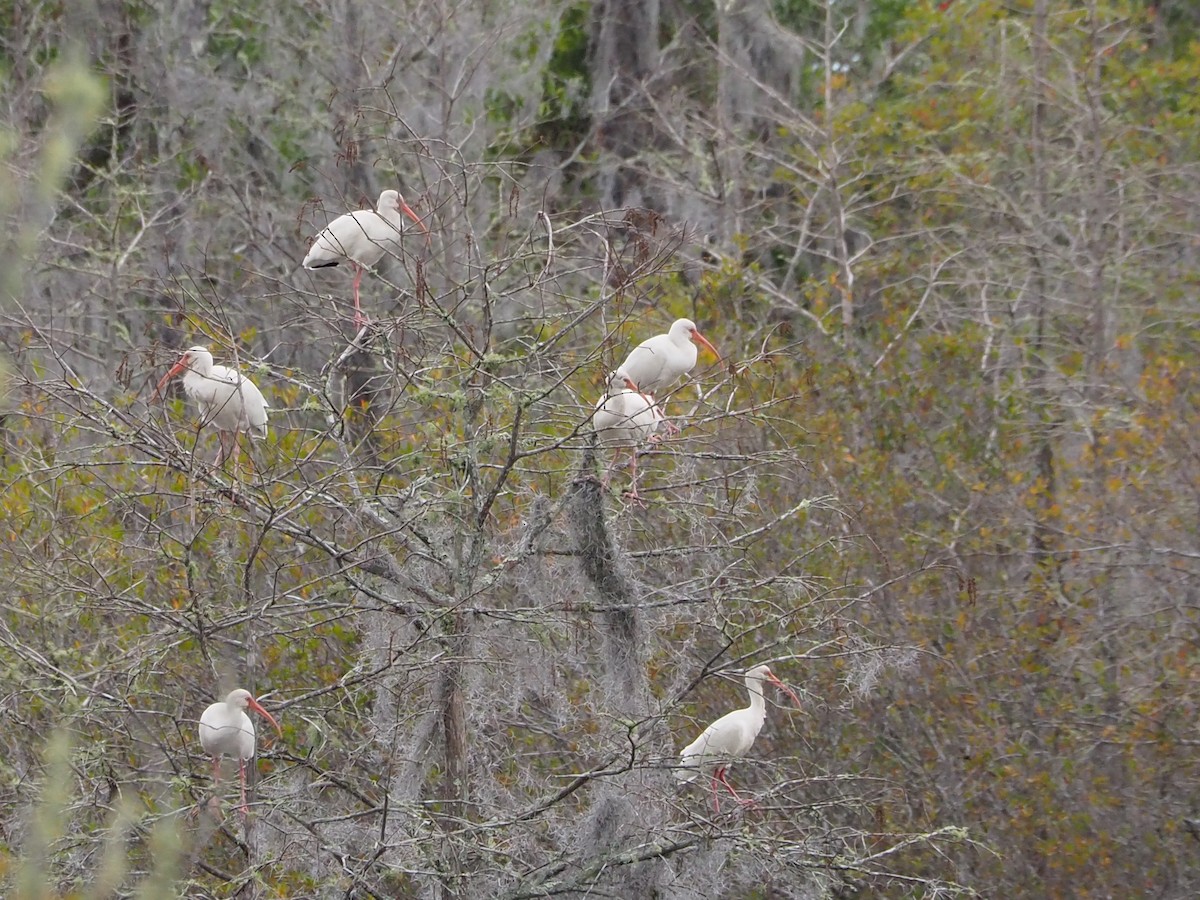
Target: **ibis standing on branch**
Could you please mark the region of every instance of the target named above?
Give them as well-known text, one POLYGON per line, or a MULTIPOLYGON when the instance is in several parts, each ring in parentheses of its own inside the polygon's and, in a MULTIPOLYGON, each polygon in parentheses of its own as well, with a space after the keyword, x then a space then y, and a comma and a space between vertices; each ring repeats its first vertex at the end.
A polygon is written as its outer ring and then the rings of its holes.
POLYGON ((156 386, 153 396, 157 397, 171 379, 182 373, 185 393, 198 403, 202 425, 212 424, 217 431, 220 445, 215 465, 220 468, 236 446, 238 433, 247 433, 254 439, 264 439, 267 434, 267 403, 256 385, 236 369, 214 364, 212 355, 206 347, 195 346, 187 349, 156 386))
POLYGON ((256 743, 254 724, 245 711, 249 708, 266 718, 282 737, 281 728, 269 712, 246 689, 235 689, 229 693, 224 701, 216 702, 206 708, 200 719, 199 736, 202 748, 213 757, 214 785, 220 782, 220 759, 222 755, 236 758, 239 762, 241 810, 244 815, 247 811, 246 790, 246 760, 254 758, 256 743))
POLYGON ((658 440, 657 429, 663 417, 652 399, 640 392, 639 386, 622 367, 611 373, 608 393, 597 404, 592 421, 594 431, 603 445, 614 450, 602 483, 608 484, 622 449, 628 449, 630 454, 631 488, 626 494, 632 501, 641 502, 637 490, 637 449, 645 442, 658 440))
POLYGON ((677 775, 681 782, 692 782, 700 771, 711 771, 714 808, 719 811, 719 785, 723 785, 740 805, 748 805, 753 802, 742 798, 728 781, 727 773, 734 760, 745 756, 751 748, 765 721, 764 679, 770 682, 789 695, 799 707, 800 701, 796 694, 775 676, 767 665, 759 665, 745 673, 745 683, 750 699, 749 706, 723 715, 706 727, 699 737, 682 750, 677 775))
POLYGON ((356 328, 360 328, 367 322, 361 310, 359 295, 360 284, 365 269, 374 267, 386 254, 398 252, 404 227, 403 216, 410 218, 425 234, 428 242, 428 229, 397 190, 387 189, 380 194, 375 210, 359 210, 342 215, 333 220, 316 238, 303 261, 303 266, 308 269, 336 266, 348 260, 355 272, 353 286, 356 328))
MULTIPOLYGON (((692 320, 681 317, 675 321, 667 333, 657 335, 642 342, 630 352, 621 367, 636 384, 641 392, 652 396, 670 388, 697 364, 698 352, 695 341, 707 347, 720 361, 720 355, 716 348, 701 334, 692 320)), ((668 422, 668 430, 674 432, 679 430, 668 422)))

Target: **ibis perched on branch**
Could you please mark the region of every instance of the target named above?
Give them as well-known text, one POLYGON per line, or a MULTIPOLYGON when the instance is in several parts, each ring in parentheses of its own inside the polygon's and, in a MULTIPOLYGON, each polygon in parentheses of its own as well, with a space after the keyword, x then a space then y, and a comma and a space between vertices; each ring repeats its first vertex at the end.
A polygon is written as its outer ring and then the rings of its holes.
POLYGON ((747 805, 753 802, 742 798, 728 781, 727 773, 734 760, 745 756, 751 748, 765 721, 764 679, 789 695, 799 707, 800 701, 796 694, 775 676, 767 665, 759 665, 745 673, 745 683, 750 699, 749 706, 723 715, 706 727, 699 737, 682 750, 677 775, 682 782, 692 782, 700 771, 711 771, 711 782, 715 810, 719 812, 719 786, 723 785, 739 804, 747 805))
POLYGON ((184 392, 198 404, 201 416, 201 426, 210 424, 217 430, 220 446, 215 465, 220 468, 236 446, 238 433, 248 433, 252 439, 264 439, 267 434, 267 403, 256 385, 236 369, 214 364, 212 355, 206 347, 195 346, 186 350, 156 386, 153 396, 158 397, 171 379, 182 373, 184 392))
POLYGON ((366 322, 361 309, 359 294, 360 285, 365 269, 374 267, 386 254, 398 252, 404 227, 403 217, 407 216, 424 232, 428 241, 428 229, 397 190, 387 189, 380 194, 375 210, 359 210, 344 214, 333 220, 316 238, 303 261, 303 266, 308 269, 336 266, 348 260, 354 270, 353 289, 356 327, 361 328, 366 322))
MULTIPOLYGON (((698 357, 697 341, 709 349, 720 360, 720 355, 715 346, 701 334, 692 320, 681 317, 675 321, 667 333, 657 335, 644 341, 631 351, 620 368, 636 383, 641 392, 652 396, 669 389, 684 375, 695 367, 698 357)), ((674 432, 679 430, 668 422, 668 430, 674 432)))
POLYGON ((224 701, 216 702, 206 708, 200 719, 199 736, 202 748, 213 757, 214 785, 220 782, 220 756, 235 757, 239 762, 241 809, 243 815, 247 812, 246 789, 246 760, 254 758, 256 746, 255 728, 246 710, 251 709, 266 718, 282 737, 280 726, 268 711, 246 689, 235 689, 229 693, 224 701))
POLYGON ((652 399, 640 392, 639 386, 622 367, 611 373, 608 392, 598 403, 592 419, 593 427, 601 444, 614 450, 603 480, 607 485, 622 450, 628 450, 630 455, 631 489, 625 494, 635 502, 641 501, 637 491, 637 455, 639 447, 648 441, 659 440, 656 432, 663 417, 652 399))

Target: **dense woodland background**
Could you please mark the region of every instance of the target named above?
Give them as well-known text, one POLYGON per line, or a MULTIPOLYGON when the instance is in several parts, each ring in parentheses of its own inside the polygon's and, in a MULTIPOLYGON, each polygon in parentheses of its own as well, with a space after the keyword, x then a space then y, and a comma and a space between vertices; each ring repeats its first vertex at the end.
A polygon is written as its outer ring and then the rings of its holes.
POLYGON ((1200 890, 1200 606, 1200 305, 1200 12, 1189 0, 958 0, 464 1, 380 0, 10 0, 2 3, 5 265, 0 274, 0 339, 9 370, 0 475, 1 871, 10 896, 807 898, 812 897, 1192 897, 1200 890), (642 456, 644 510, 601 488, 587 420, 612 365, 679 315, 692 316, 726 359, 706 357, 667 405, 683 433, 642 456), (176 389, 163 405, 149 395, 180 349, 200 342, 253 376, 271 403, 271 434, 240 472, 212 470, 215 441, 176 389), (707 720, 746 701, 738 673, 764 660, 802 695, 803 709, 773 704, 751 758, 732 772, 759 805, 713 812, 703 785, 679 789, 668 766, 707 720), (314 233, 389 187, 399 187, 432 229, 363 281, 373 330, 357 339, 350 322, 350 272, 299 267, 314 233), (227 782, 219 816, 194 725, 203 707, 236 685, 262 696, 285 730, 263 738, 250 819, 238 818, 227 782))

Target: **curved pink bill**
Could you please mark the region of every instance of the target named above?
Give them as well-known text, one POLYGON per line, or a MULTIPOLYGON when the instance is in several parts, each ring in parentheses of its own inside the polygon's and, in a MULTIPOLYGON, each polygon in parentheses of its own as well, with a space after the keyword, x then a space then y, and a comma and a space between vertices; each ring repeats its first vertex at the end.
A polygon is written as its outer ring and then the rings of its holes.
POLYGON ((426 237, 427 244, 430 239, 430 234, 428 228, 411 207, 401 198, 398 202, 400 210, 412 220, 424 233, 426 237))
POLYGON ((719 363, 721 360, 721 355, 715 346, 710 342, 697 330, 693 330, 692 335, 693 339, 704 345, 706 347, 717 357, 719 363))
POLYGON ((177 375, 187 370, 187 362, 186 357, 182 357, 163 377, 157 385, 152 395, 151 399, 157 398, 161 393, 163 389, 169 381, 177 375))
POLYGON ((282 729, 272 715, 253 698, 248 698, 248 705, 249 707, 264 717, 274 726, 280 737, 282 737, 282 729))
POLYGON ((772 673, 767 676, 769 681, 782 691, 792 698, 797 707, 801 707, 801 701, 794 691, 780 680, 772 673))

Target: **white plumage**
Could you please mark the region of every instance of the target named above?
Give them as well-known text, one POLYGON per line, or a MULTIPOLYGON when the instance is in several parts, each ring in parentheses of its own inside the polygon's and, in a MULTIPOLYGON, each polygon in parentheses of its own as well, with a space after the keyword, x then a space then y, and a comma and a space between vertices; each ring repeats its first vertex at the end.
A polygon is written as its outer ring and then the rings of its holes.
POLYGON ((160 381, 155 390, 156 397, 172 378, 182 373, 185 393, 198 404, 202 425, 211 425, 217 430, 220 444, 216 465, 221 467, 236 444, 237 434, 242 431, 255 439, 264 439, 267 434, 267 404, 262 394, 255 384, 235 369, 214 364, 212 355, 206 347, 195 346, 188 349, 160 381))
POLYGON ((627 493, 631 500, 640 500, 637 490, 637 451, 643 443, 657 439, 656 432, 663 417, 652 399, 639 392, 639 387, 623 368, 620 367, 611 374, 608 392, 597 404, 592 420, 593 427, 601 444, 613 450, 613 455, 605 474, 604 483, 608 483, 621 451, 628 449, 630 456, 631 488, 627 493))
POLYGON ((640 391, 653 395, 670 388, 685 374, 691 370, 697 362, 698 350, 693 341, 702 342, 720 361, 720 355, 714 346, 700 333, 692 320, 682 318, 676 320, 667 333, 654 336, 644 341, 631 351, 621 367, 638 386, 640 391))
POLYGON ((364 322, 359 301, 359 289, 364 269, 374 267, 386 253, 395 253, 399 250, 404 216, 409 217, 428 236, 428 229, 417 215, 408 205, 398 191, 389 189, 380 194, 375 210, 357 210, 337 217, 318 235, 303 260, 303 267, 311 269, 335 266, 349 260, 355 271, 353 286, 356 325, 361 326, 364 322))
POLYGON ((260 705, 246 689, 235 689, 229 693, 224 701, 216 702, 207 707, 201 716, 198 730, 201 744, 205 751, 213 757, 214 771, 214 782, 219 781, 221 756, 231 756, 239 761, 242 811, 246 811, 245 776, 245 762, 255 755, 256 737, 253 723, 246 711, 249 707, 267 719, 282 736, 280 726, 267 710, 260 705))
POLYGON ((714 806, 719 812, 718 789, 723 784, 738 803, 746 804, 728 781, 727 773, 733 761, 746 755, 751 748, 765 721, 765 704, 762 685, 764 680, 769 681, 785 692, 799 705, 799 697, 776 677, 767 665, 759 665, 749 670, 744 677, 750 701, 749 706, 723 715, 704 729, 700 736, 681 751, 677 777, 684 782, 692 782, 700 771, 711 769, 714 806))

